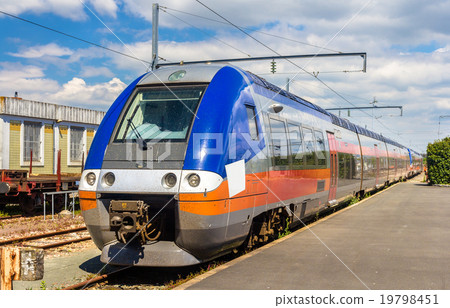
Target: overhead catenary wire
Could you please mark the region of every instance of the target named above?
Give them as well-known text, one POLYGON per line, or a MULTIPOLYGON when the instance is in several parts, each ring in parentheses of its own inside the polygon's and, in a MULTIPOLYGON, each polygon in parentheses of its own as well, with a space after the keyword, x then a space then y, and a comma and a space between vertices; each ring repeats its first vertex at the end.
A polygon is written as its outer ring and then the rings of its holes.
POLYGON ((160 10, 169 15, 175 18, 198 30, 199 31, 215 40, 216 40, 229 47, 249 57, 251 57, 252 56, 245 52, 218 38, 214 36, 209 34, 201 29, 178 17, 166 11, 164 8, 160 7, 160 10))
MULTIPOLYGON (((253 30, 249 28, 244 27, 240 27, 240 28, 257 33, 278 38, 280 39, 289 41, 316 48, 319 48, 323 50, 326 50, 338 53, 342 53, 339 51, 320 46, 304 42, 290 38, 283 37, 275 34, 273 34, 258 30, 253 30)), ((226 22, 220 21, 221 20, 214 19, 199 15, 179 10, 162 6, 159 7, 164 9, 173 11, 188 15, 199 18, 226 25, 230 25, 226 22)))
MULTIPOLYGON (((281 57, 283 57, 282 55, 272 48, 251 35, 238 26, 233 23, 221 15, 210 8, 200 1, 196 0, 196 2, 197 2, 216 15, 221 18, 247 36, 251 38, 261 45, 275 54, 281 57)), ((313 73, 309 72, 305 69, 292 61, 289 59, 284 59, 307 74, 315 78, 321 83, 334 93, 339 97, 348 103, 353 106, 356 106, 348 100, 343 96, 319 78, 318 77, 318 76, 313 73)), ((338 33, 342 30, 343 29, 341 29, 338 33)), ((366 4, 370 3, 370 1, 366 4)), ((333 37, 336 37, 337 33, 336 35, 333 37)))
MULTIPOLYGON (((135 60, 144 62, 145 63, 151 64, 151 62, 139 58, 119 51, 110 48, 84 39, 64 32, 48 26, 43 25, 39 23, 11 14, 0 10, 0 13, 5 15, 16 19, 33 25, 42 28, 59 34, 94 46, 115 53, 135 60)), ((162 57, 158 57, 163 61, 168 61, 162 57)))
MULTIPOLYGON (((199 0, 195 0, 200 4, 213 13, 240 31, 254 40, 258 43, 271 51, 282 58, 282 55, 272 48, 251 35, 245 31, 240 27, 236 25, 221 15, 210 8, 199 0)), ((316 79, 327 88, 349 104, 355 107, 357 106, 355 105, 338 92, 332 88, 318 77, 318 76, 313 73, 309 72, 300 66, 288 59, 284 59, 290 63, 316 79)), ((337 34, 357 16, 372 0, 369 0, 359 11, 356 15, 345 24, 341 29, 333 38, 337 36, 337 34)), ((391 132, 396 133, 391 129, 385 125, 378 119, 375 120, 386 129, 391 132)), ((365 113, 370 116, 370 114, 364 111, 361 112, 365 113)))

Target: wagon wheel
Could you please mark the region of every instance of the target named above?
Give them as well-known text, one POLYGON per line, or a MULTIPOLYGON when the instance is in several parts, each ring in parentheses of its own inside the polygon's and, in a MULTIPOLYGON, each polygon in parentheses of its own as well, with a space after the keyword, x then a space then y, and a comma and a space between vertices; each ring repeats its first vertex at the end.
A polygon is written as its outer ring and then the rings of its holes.
POLYGON ((34 214, 35 209, 34 202, 33 198, 26 193, 20 193, 19 196, 19 203, 21 210, 25 216, 30 216, 34 214))
POLYGON ((59 213, 64 207, 65 203, 65 198, 63 194, 58 194, 54 196, 54 209, 55 213, 59 213))

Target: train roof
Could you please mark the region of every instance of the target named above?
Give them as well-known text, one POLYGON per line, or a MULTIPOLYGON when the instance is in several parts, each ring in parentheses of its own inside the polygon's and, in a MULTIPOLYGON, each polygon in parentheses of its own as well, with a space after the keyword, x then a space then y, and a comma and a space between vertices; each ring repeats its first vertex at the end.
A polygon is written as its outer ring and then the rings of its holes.
POLYGON ((145 85, 163 83, 169 84, 186 83, 196 83, 200 82, 209 83, 218 71, 227 65, 212 64, 210 65, 197 65, 175 66, 160 68, 152 72, 150 72, 142 78, 138 85, 145 85), (181 72, 184 71, 183 77, 178 79, 174 78, 169 79, 170 76, 177 72, 181 72))
POLYGON ((401 144, 372 131, 352 123, 347 119, 339 117, 334 114, 327 111, 319 106, 312 103, 291 93, 284 90, 275 85, 274 85, 267 81, 265 79, 247 71, 247 73, 256 84, 284 96, 305 106, 312 109, 317 111, 330 117, 331 122, 335 125, 339 126, 352 131, 361 135, 364 135, 371 138, 385 142, 400 148, 404 148, 401 144))
MULTIPOLYGON (((218 71, 224 67, 229 66, 239 70, 241 68, 225 63, 223 64, 201 64, 173 66, 160 68, 155 71, 149 73, 141 79, 138 85, 144 85, 157 84, 163 82, 167 84, 188 83, 196 83, 200 82, 209 83, 218 71), (179 79, 175 79, 169 80, 173 73, 184 71, 183 77, 179 79)), ((333 124, 357 133, 392 145, 400 148, 404 148, 401 144, 372 131, 357 125, 344 118, 339 117, 334 114, 327 111, 321 107, 287 91, 248 71, 244 72, 254 84, 284 96, 289 99, 327 116, 333 124)))

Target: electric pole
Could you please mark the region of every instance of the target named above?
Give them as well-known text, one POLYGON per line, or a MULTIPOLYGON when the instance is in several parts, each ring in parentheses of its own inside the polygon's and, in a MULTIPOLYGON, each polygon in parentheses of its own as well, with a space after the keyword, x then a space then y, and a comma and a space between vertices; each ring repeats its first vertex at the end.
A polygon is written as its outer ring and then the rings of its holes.
POLYGON ((159 12, 159 5, 158 3, 154 3, 152 7, 152 59, 152 64, 151 69, 153 72, 156 68, 158 63, 158 32, 159 12))

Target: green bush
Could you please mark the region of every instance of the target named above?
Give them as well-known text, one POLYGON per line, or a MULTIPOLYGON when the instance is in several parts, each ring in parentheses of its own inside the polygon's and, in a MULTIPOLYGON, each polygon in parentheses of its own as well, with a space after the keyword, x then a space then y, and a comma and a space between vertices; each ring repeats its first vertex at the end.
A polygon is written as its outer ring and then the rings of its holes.
POLYGON ((442 140, 435 141, 433 144, 429 143, 427 149, 427 158, 428 176, 431 184, 450 184, 450 137, 447 137, 442 140))

